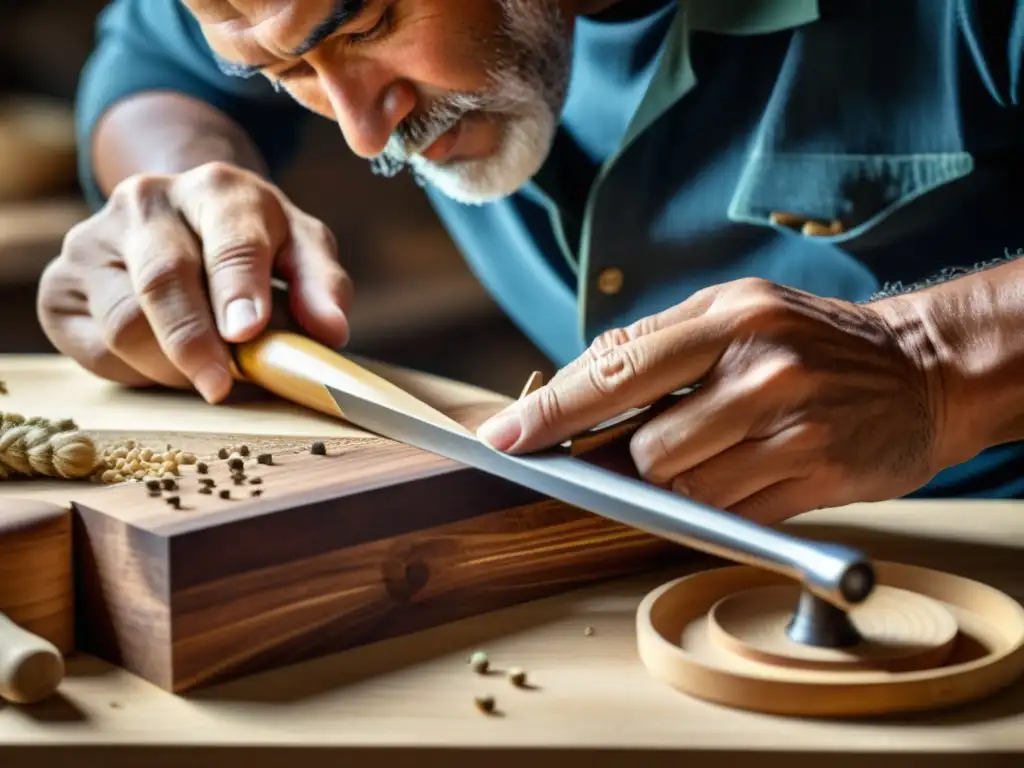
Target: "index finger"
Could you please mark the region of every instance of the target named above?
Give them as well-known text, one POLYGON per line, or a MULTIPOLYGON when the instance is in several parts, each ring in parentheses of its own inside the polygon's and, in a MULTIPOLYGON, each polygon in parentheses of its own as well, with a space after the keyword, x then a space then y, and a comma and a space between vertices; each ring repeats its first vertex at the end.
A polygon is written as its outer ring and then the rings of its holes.
POLYGON ((594 363, 595 358, 606 353, 610 348, 623 345, 677 324, 700 317, 709 309, 718 293, 715 287, 699 291, 684 301, 654 314, 643 317, 623 328, 617 328, 606 332, 597 337, 585 352, 555 373, 550 382, 554 383, 579 372, 583 368, 594 363))
POLYGON ((504 409, 481 426, 478 436, 496 449, 516 453, 527 453, 552 446, 631 409, 649 405, 665 395, 696 383, 717 363, 729 340, 727 321, 724 317, 704 315, 690 320, 669 325, 590 355, 583 363, 504 409))
POLYGON ((219 401, 229 393, 233 382, 229 370, 228 349, 217 332, 204 285, 201 256, 193 235, 177 217, 163 214, 131 227, 126 234, 122 254, 141 306, 166 357, 189 379, 204 398, 211 402, 219 401))

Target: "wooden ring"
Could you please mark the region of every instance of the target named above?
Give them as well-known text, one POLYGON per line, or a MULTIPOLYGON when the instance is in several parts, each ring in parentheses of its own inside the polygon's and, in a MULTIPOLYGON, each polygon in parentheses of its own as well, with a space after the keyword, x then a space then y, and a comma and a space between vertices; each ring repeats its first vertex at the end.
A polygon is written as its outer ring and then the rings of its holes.
POLYGON ((730 597, 768 587, 799 587, 782 575, 748 566, 721 567, 676 579, 653 590, 643 600, 637 610, 637 641, 640 658, 651 674, 679 690, 700 699, 741 709, 791 716, 864 716, 945 708, 974 701, 998 692, 1024 674, 1024 607, 1004 593, 975 581, 930 569, 888 562, 875 562, 879 592, 850 614, 855 624, 860 613, 877 609, 874 604, 905 590, 918 598, 923 610, 933 628, 912 631, 926 639, 914 666, 892 669, 880 668, 867 649, 849 649, 847 657, 863 652, 864 665, 836 656, 829 665, 828 653, 820 649, 791 654, 775 644, 765 653, 755 632, 736 632, 736 620, 719 621, 730 597), (957 626, 956 638, 949 644, 942 615, 952 616, 957 626))

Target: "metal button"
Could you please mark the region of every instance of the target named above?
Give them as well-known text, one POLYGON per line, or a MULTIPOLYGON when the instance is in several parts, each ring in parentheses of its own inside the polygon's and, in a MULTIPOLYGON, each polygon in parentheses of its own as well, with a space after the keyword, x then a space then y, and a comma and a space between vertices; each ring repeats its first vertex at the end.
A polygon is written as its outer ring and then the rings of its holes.
POLYGON ((798 231, 807 221, 806 217, 786 212, 779 211, 775 211, 770 214, 770 221, 773 225, 790 228, 798 231))
POLYGON ((621 269, 615 268, 608 268, 599 273, 597 284, 599 290, 606 295, 612 295, 616 294, 621 290, 624 280, 624 275, 621 269))
POLYGON ((832 236, 840 234, 844 231, 843 223, 837 220, 833 220, 827 225, 812 221, 808 221, 803 225, 802 232, 805 236, 817 237, 826 236, 832 236))

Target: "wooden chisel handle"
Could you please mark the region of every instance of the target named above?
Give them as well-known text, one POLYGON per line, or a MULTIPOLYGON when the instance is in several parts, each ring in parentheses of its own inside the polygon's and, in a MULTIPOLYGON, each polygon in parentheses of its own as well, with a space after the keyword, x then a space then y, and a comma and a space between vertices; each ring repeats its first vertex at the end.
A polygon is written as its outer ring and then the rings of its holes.
POLYGON ((465 427, 378 375, 346 357, 307 337, 287 331, 267 331, 256 339, 235 346, 233 350, 233 374, 237 379, 257 385, 289 401, 337 418, 348 420, 348 416, 340 409, 331 393, 331 389, 359 394, 391 409, 465 432, 465 427))
POLYGON ((52 643, 29 632, 17 625, 4 614, 0 613, 0 697, 14 703, 26 704, 38 702, 51 696, 62 682, 65 671, 63 656, 52 643))

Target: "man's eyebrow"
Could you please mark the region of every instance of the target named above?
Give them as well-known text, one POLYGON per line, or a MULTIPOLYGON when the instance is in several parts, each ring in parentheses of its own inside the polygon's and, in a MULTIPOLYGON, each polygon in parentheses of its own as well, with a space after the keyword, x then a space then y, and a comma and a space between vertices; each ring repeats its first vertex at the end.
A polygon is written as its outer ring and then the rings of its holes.
POLYGON ((334 0, 334 7, 328 16, 314 28, 300 46, 292 52, 293 56, 299 57, 307 53, 333 34, 342 26, 350 21, 363 10, 366 0, 334 0))
MULTIPOLYGON (((337 31, 340 27, 349 22, 363 10, 366 0, 334 0, 334 5, 329 15, 312 29, 305 39, 290 55, 297 58, 303 56, 337 31)), ((231 77, 250 78, 276 62, 269 62, 258 64, 238 63, 225 58, 214 51, 214 59, 221 72, 231 77)))

